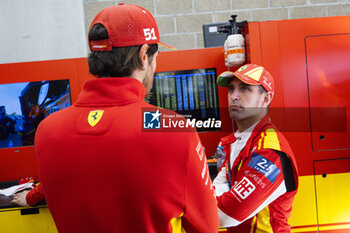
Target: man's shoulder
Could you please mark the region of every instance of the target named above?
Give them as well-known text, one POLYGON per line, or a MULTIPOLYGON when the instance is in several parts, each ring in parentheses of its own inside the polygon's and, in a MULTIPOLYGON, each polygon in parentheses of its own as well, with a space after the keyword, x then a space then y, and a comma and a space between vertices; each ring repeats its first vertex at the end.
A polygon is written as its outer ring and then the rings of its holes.
POLYGON ((68 113, 71 111, 72 106, 69 107, 64 109, 62 109, 47 116, 40 122, 38 130, 44 128, 48 128, 48 129, 52 128, 52 129, 56 128, 53 126, 58 126, 60 121, 62 121, 66 122, 70 118, 68 113))
POLYGON ((156 111, 158 110, 164 117, 164 115, 168 117, 173 117, 177 119, 185 119, 182 115, 172 110, 164 108, 149 104, 150 103, 145 102, 144 101, 142 105, 144 112, 145 110, 152 111, 156 111))
POLYGON ((288 143, 287 142, 287 141, 281 132, 277 131, 279 130, 271 124, 268 124, 258 130, 254 139, 253 140, 253 146, 260 150, 263 149, 270 149, 279 151, 283 151, 284 144, 288 143))

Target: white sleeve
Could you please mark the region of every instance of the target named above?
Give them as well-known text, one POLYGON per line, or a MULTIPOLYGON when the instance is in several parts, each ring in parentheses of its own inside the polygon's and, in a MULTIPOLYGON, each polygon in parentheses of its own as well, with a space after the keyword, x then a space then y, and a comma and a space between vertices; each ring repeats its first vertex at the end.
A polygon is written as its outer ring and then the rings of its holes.
POLYGON ((220 196, 224 193, 229 191, 230 190, 227 179, 226 180, 226 175, 225 166, 223 166, 220 171, 216 177, 213 182, 214 188, 215 186, 215 192, 216 196, 220 196))

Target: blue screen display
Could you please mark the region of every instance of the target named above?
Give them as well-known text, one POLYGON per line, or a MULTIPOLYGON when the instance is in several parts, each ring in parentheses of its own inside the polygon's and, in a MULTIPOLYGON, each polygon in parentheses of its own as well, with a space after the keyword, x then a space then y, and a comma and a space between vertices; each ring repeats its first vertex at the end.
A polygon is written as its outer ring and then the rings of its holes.
POLYGON ((38 125, 44 118, 53 113, 71 105, 70 85, 68 79, 64 80, 60 80, 46 81, 0 84, 0 148, 16 147, 25 146, 30 146, 34 144, 34 136, 38 125))

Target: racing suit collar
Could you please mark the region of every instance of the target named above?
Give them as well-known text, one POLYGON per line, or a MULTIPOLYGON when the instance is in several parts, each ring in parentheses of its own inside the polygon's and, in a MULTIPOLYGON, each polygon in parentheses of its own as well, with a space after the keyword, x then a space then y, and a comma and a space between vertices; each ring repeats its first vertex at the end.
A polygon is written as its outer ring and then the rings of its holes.
MULTIPOLYGON (((254 128, 250 137, 253 137, 253 139, 260 130, 262 128, 268 124, 272 124, 269 116, 267 115, 259 121, 254 128)), ((237 140, 236 135, 235 137, 235 132, 231 134, 222 138, 221 137, 222 146, 227 145, 229 145, 237 140)))
POLYGON ((123 105, 143 100, 145 97, 145 88, 143 84, 139 81, 133 78, 125 77, 113 77, 111 78, 98 78, 86 81, 82 91, 79 95, 76 104, 78 107, 79 105, 88 106, 92 105, 94 106, 98 105, 103 106, 123 105))

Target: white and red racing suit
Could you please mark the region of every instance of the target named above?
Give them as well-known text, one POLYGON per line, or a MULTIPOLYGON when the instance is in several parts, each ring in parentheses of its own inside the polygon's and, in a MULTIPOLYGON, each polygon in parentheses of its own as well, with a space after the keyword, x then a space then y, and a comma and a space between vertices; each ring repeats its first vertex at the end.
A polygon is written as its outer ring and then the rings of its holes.
POLYGON ((259 232, 290 232, 290 227, 288 223, 288 219, 291 213, 293 200, 298 188, 298 171, 293 153, 287 141, 271 122, 267 115, 262 120, 247 130, 241 133, 238 131, 221 139, 221 145, 223 150, 226 155, 225 160, 213 184, 214 184, 217 197, 220 225, 223 227, 228 227, 228 232, 252 233, 259 232))

